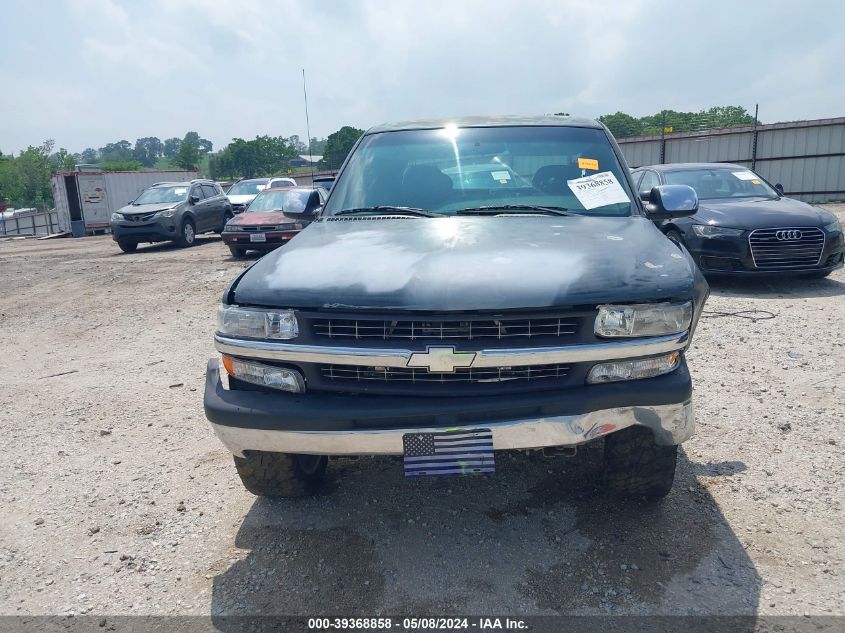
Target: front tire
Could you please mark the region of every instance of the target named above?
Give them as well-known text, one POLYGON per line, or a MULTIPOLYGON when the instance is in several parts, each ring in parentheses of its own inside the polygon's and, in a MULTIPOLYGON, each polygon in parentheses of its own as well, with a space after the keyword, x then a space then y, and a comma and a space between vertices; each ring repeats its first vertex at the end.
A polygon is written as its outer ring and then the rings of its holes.
POLYGON ((120 240, 117 242, 120 249, 125 253, 130 253, 136 251, 138 246, 138 242, 125 240, 120 240))
POLYGON ((306 496, 314 493, 324 477, 328 461, 326 456, 293 454, 257 451, 246 453, 244 457, 234 456, 235 466, 245 488, 256 496, 293 498, 306 496))
POLYGON ((245 249, 229 245, 228 247, 233 258, 244 258, 246 251, 245 249))
POLYGON ((647 427, 635 426, 610 434, 605 438, 604 457, 604 479, 607 490, 616 495, 657 500, 667 495, 671 489, 674 481, 677 459, 677 445, 664 446, 655 444, 652 432, 647 427))
POLYGON ((176 242, 180 247, 188 247, 194 245, 196 238, 196 231, 195 226, 192 220, 187 218, 181 222, 180 232, 176 242))

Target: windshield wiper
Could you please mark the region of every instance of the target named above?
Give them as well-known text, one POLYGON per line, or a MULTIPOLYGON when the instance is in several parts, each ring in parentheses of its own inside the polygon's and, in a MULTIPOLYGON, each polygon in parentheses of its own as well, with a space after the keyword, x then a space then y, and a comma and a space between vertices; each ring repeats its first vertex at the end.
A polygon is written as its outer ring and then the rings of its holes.
POLYGON ((370 212, 385 212, 395 215, 406 215, 424 217, 442 217, 442 214, 426 210, 426 209, 402 206, 395 206, 383 205, 381 206, 376 206, 344 209, 334 214, 335 216, 348 215, 370 212))
POLYGON ((535 205, 525 204, 507 204, 505 205, 494 205, 466 208, 455 211, 456 215, 494 215, 501 214, 502 211, 537 211, 552 215, 556 215, 565 216, 572 215, 567 208, 556 206, 535 205))

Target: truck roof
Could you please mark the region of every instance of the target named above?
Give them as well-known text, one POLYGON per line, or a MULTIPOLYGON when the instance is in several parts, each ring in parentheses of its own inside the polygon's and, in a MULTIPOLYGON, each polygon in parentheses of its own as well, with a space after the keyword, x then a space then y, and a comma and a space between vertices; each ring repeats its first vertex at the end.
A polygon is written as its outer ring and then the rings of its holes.
POLYGON ((368 129, 366 134, 394 131, 409 130, 437 129, 452 125, 458 127, 497 127, 520 126, 544 126, 602 128, 601 124, 595 120, 581 117, 543 115, 537 116, 507 115, 499 116, 475 116, 423 119, 381 124, 368 129))

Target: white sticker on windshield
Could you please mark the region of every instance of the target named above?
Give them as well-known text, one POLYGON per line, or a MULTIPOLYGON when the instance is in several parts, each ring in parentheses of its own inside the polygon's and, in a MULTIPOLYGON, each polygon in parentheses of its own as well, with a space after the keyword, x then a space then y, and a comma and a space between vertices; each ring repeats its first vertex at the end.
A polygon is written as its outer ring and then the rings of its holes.
POLYGON ((507 171, 494 171, 491 174, 494 180, 510 180, 510 173, 507 171))
POLYGON ((741 180, 754 180, 759 178, 757 175, 749 171, 744 171, 740 172, 731 172, 735 177, 741 180))
POLYGON ((631 202, 629 198, 612 172, 603 172, 601 173, 566 181, 569 187, 585 209, 591 209, 611 204, 631 202))
POLYGON ((187 189, 188 188, 178 188, 176 189, 175 190, 175 195, 182 195, 186 193, 187 189))

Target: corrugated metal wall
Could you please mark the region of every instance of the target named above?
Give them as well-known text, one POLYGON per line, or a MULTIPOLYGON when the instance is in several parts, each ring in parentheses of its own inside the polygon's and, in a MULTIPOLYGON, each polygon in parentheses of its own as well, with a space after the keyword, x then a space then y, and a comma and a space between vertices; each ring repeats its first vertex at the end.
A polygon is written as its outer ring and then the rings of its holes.
POLYGON ((664 137, 656 136, 623 138, 617 139, 629 165, 633 167, 659 163, 663 143, 664 163, 693 162, 732 162, 751 167, 753 162, 757 172, 770 182, 783 184, 787 195, 810 202, 845 201, 845 117, 841 118, 760 125, 755 129, 750 127, 722 129, 690 133, 668 134, 664 137))

